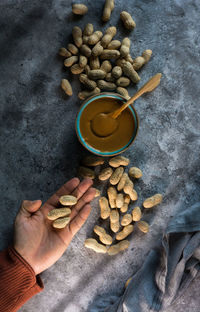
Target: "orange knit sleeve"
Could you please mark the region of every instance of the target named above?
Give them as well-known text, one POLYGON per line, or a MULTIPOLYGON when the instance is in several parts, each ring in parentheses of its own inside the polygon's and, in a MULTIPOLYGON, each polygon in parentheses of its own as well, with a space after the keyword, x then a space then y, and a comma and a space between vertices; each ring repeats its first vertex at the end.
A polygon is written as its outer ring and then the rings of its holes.
POLYGON ((33 296, 39 292, 44 288, 43 283, 39 275, 36 276, 32 268, 18 253, 14 248, 11 247, 1 252, 0 253, 0 311, 9 312, 14 312, 18 310, 23 304, 33 296))

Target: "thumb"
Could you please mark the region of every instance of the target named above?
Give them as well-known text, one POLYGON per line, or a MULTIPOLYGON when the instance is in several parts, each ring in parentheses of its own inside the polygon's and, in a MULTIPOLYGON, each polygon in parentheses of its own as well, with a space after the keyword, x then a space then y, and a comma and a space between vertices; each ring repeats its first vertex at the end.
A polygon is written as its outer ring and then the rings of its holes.
POLYGON ((42 202, 41 200, 29 201, 30 200, 26 200, 22 201, 22 202, 20 210, 20 214, 21 214, 26 217, 30 217, 32 213, 36 212, 41 206, 42 202))

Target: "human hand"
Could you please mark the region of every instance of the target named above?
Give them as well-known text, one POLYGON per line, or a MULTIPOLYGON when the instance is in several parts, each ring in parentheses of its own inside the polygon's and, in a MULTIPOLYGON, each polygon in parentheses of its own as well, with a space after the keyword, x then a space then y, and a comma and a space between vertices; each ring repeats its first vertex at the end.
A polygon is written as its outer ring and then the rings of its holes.
POLYGON ((84 179, 81 183, 78 178, 73 178, 61 187, 45 204, 41 206, 41 200, 31 201, 25 200, 23 201, 19 212, 16 218, 15 224, 14 247, 19 254, 31 265, 36 275, 47 269, 59 259, 65 251, 74 236, 85 222, 89 215, 91 210, 91 207, 89 203, 95 196, 95 189, 91 187, 93 183, 91 179, 84 179), (71 194, 77 197, 78 201, 76 205, 72 207, 71 220, 69 224, 64 229, 56 229, 52 227, 52 221, 48 220, 47 217, 48 212, 56 207, 59 207, 59 197, 63 195, 67 195, 71 194))

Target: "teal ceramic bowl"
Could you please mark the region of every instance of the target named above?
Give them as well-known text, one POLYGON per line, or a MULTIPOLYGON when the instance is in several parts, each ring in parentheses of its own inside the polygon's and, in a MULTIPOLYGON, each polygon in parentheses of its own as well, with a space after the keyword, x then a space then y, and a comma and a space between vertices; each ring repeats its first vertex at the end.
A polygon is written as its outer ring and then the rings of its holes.
POLYGON ((116 155, 121 153, 125 151, 134 141, 137 135, 139 124, 138 116, 136 111, 132 105, 130 105, 128 109, 129 109, 133 117, 135 125, 134 129, 133 134, 130 140, 125 146, 120 149, 110 152, 103 152, 96 149, 85 141, 81 133, 80 124, 80 122, 81 116, 85 108, 89 105, 94 101, 98 99, 103 98, 106 100, 106 98, 111 98, 116 99, 122 101, 122 103, 126 101, 126 99, 122 96, 116 93, 108 93, 104 92, 106 93, 100 93, 92 96, 86 99, 81 106, 77 115, 75 125, 77 136, 80 142, 88 151, 92 153, 103 157, 108 156, 108 157, 116 155))

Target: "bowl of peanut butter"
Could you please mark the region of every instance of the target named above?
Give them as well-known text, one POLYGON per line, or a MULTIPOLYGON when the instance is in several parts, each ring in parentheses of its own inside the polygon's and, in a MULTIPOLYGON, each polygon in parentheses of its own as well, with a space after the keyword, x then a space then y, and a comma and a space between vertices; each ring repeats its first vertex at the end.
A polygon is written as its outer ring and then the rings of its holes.
POLYGON ((80 108, 76 119, 75 126, 78 139, 83 146, 92 153, 101 156, 111 156, 119 154, 125 151, 134 141, 137 135, 139 124, 138 116, 133 106, 131 105, 124 110, 115 120, 106 118, 106 123, 104 118, 106 117, 120 107, 126 100, 123 96, 116 93, 100 93, 90 97, 84 101, 80 108))

